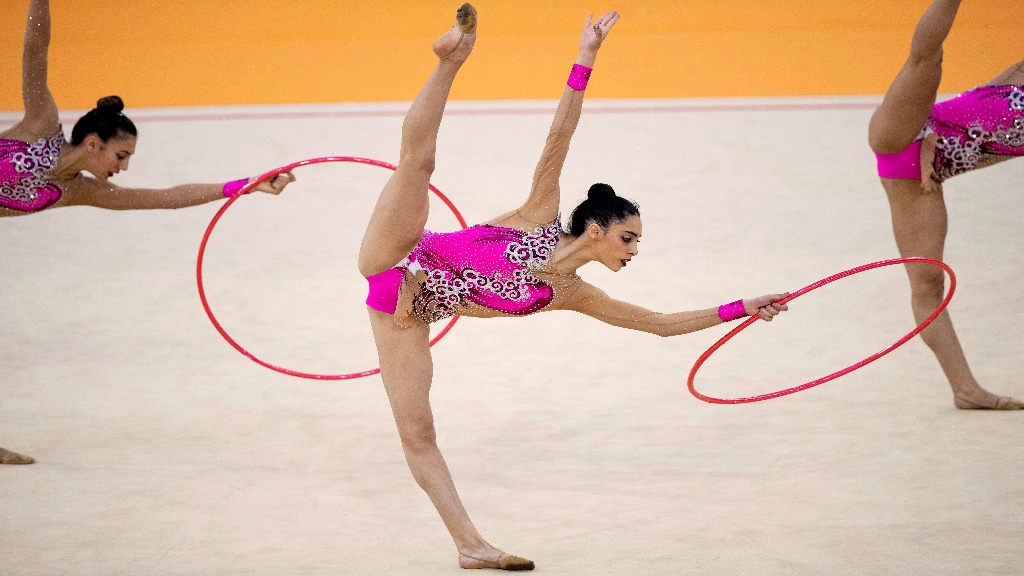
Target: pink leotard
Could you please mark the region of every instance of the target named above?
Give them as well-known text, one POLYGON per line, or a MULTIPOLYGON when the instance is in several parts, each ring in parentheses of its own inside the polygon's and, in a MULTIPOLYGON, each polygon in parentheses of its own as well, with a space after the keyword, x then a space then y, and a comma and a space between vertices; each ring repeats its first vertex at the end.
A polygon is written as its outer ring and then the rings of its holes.
POLYGON ((18 211, 33 212, 43 210, 60 200, 62 196, 61 188, 47 179, 50 173, 56 166, 59 153, 64 141, 63 130, 58 130, 57 134, 48 139, 41 138, 34 144, 28 144, 19 140, 0 139, 0 206, 18 211))
POLYGON ((921 179, 919 160, 922 139, 933 133, 937 135, 933 166, 936 181, 941 181, 985 165, 1001 156, 1024 156, 1024 86, 1018 85, 980 86, 949 100, 935 104, 928 120, 918 139, 902 152, 894 154, 877 154, 879 176, 888 178, 921 179))
POLYGON ((368 278, 369 286, 368 307, 395 315, 401 289, 408 271, 414 278, 421 270, 419 288, 412 301, 412 313, 421 321, 429 323, 453 316, 464 306, 475 304, 503 314, 519 316, 540 311, 550 303, 554 295, 552 287, 532 273, 547 264, 561 233, 560 220, 556 220, 545 227, 538 227, 532 234, 513 228, 485 225, 479 225, 452 233, 425 232, 419 243, 409 256, 395 267, 368 278))

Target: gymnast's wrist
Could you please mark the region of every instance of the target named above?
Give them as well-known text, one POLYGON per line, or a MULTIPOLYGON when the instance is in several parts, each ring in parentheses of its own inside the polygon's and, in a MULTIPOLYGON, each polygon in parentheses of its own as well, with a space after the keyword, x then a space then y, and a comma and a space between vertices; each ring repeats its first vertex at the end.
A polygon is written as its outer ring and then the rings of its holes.
POLYGON ((572 90, 579 91, 584 91, 586 88, 593 68, 577 63, 575 63, 572 68, 566 83, 572 90))
POLYGON ((229 198, 238 195, 240 190, 250 183, 250 178, 245 178, 237 180, 231 181, 224 184, 222 188, 222 192, 224 196, 229 198))
POLYGON ((580 50, 575 63, 586 67, 593 68, 597 55, 597 49, 592 50, 580 50))
POLYGON ((747 316, 746 310, 742 299, 730 303, 721 305, 718 310, 718 315, 723 322, 729 322, 747 316))

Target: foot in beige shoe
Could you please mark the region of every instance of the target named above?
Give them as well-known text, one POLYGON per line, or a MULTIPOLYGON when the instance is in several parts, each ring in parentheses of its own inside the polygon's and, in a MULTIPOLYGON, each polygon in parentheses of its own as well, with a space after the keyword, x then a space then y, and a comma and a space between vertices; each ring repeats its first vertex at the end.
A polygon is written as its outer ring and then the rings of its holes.
POLYGON ((450 57, 465 60, 469 55, 475 42, 475 33, 477 22, 477 11, 471 4, 465 3, 457 10, 456 24, 452 29, 441 36, 433 43, 433 52, 441 59, 450 57))
POLYGON ((1020 410, 1024 409, 1024 402, 1011 397, 994 395, 986 392, 987 398, 980 398, 968 399, 959 395, 954 394, 954 404, 958 409, 971 410, 977 409, 984 410, 1020 410))
POLYGON ((533 570, 535 567, 534 562, 517 556, 502 553, 500 557, 496 560, 486 560, 463 554, 459 554, 459 564, 462 569, 482 569, 486 568, 516 571, 533 570))
POLYGON ((34 458, 7 450, 0 447, 0 464, 17 465, 24 465, 31 464, 35 462, 34 458))

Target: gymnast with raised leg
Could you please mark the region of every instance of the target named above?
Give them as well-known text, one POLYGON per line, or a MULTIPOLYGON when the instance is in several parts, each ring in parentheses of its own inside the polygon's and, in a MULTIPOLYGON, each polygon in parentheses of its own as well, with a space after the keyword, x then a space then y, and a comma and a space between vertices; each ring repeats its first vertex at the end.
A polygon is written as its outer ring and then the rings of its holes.
MULTIPOLYGON (((249 180, 245 179, 219 184, 185 184, 166 189, 123 188, 108 182, 109 178, 126 169, 136 146, 137 130, 133 122, 122 112, 124 105, 118 96, 110 96, 99 100, 96 108, 85 114, 74 126, 70 143, 65 140, 55 101, 47 82, 50 17, 48 0, 31 0, 25 33, 22 66, 22 90, 25 112, 23 119, 0 134, 0 217, 25 215, 63 206, 86 205, 117 210, 178 208, 206 203, 237 193, 249 180), (82 171, 91 173, 93 177, 83 175, 82 171)), ((282 174, 271 181, 261 183, 255 189, 278 195, 293 178, 292 174, 282 174)), ((0 448, 0 464, 29 464, 35 461, 30 457, 0 448)))
MULTIPOLYGON (((941 103, 935 104, 942 68, 943 45, 959 8, 960 0, 935 0, 920 20, 914 33, 909 57, 870 120, 869 142, 878 159, 878 172, 890 203, 894 235, 901 255, 942 259, 947 227, 947 213, 943 196, 943 183, 947 178, 1024 154, 1024 61, 1019 62, 990 82, 941 103)), ((922 332, 922 338, 934 352, 952 388, 955 407, 963 409, 1024 409, 1024 402, 1008 397, 995 395, 982 388, 972 374, 947 310, 922 332)), ((912 291, 912 309, 917 323, 929 315, 943 298, 944 282, 942 271, 932 266, 906 265, 912 291)))
POLYGON ((608 184, 593 184, 586 198, 571 214, 567 230, 562 229, 558 212, 560 199, 559 178, 581 112, 584 91, 600 46, 620 16, 613 11, 592 22, 589 15, 580 39, 579 54, 558 106, 526 203, 483 224, 452 233, 434 233, 424 229, 428 213, 428 185, 435 163, 436 140, 446 101, 455 76, 474 48, 477 11, 467 3, 458 10, 455 27, 436 40, 432 48, 440 61, 404 119, 399 165, 379 196, 362 241, 357 265, 369 282, 368 311, 379 358, 381 374, 410 470, 439 513, 455 542, 461 568, 533 569, 532 561, 506 554, 488 543, 477 531, 462 504, 436 440, 429 397, 432 380, 432 359, 428 344, 430 323, 456 314, 477 317, 520 316, 547 310, 576 310, 613 325, 668 336, 689 333, 755 313, 768 321, 787 307, 774 304, 786 295, 770 295, 703 310, 663 314, 613 299, 575 274, 578 267, 594 260, 617 272, 637 255, 642 229, 638 205, 616 195, 608 184))

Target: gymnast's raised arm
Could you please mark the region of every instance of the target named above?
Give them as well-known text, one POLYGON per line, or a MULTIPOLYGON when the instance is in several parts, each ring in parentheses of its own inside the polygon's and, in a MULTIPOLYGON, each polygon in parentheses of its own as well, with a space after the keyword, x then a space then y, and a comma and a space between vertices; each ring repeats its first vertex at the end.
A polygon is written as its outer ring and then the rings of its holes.
POLYGON ((57 106, 47 84, 48 62, 48 51, 51 33, 49 6, 48 0, 32 0, 29 9, 23 47, 22 72, 22 93, 25 109, 25 115, 19 123, 0 134, 0 138, 4 138, 33 142, 41 138, 48 138, 57 132, 59 123, 57 106))
MULTIPOLYGON (((497 218, 494 223, 504 222, 510 217, 516 215, 533 224, 547 224, 557 217, 560 199, 559 177, 568 152, 570 141, 579 121, 584 95, 585 81, 582 86, 577 83, 577 89, 567 85, 558 106, 540 159, 535 170, 530 194, 524 205, 516 211, 497 218)), ((596 59, 598 50, 613 25, 619 18, 618 12, 612 11, 592 22, 592 16, 588 16, 585 27, 580 37, 579 52, 576 65, 584 67, 587 78, 596 59)), ((574 70, 575 75, 581 74, 574 70)))

